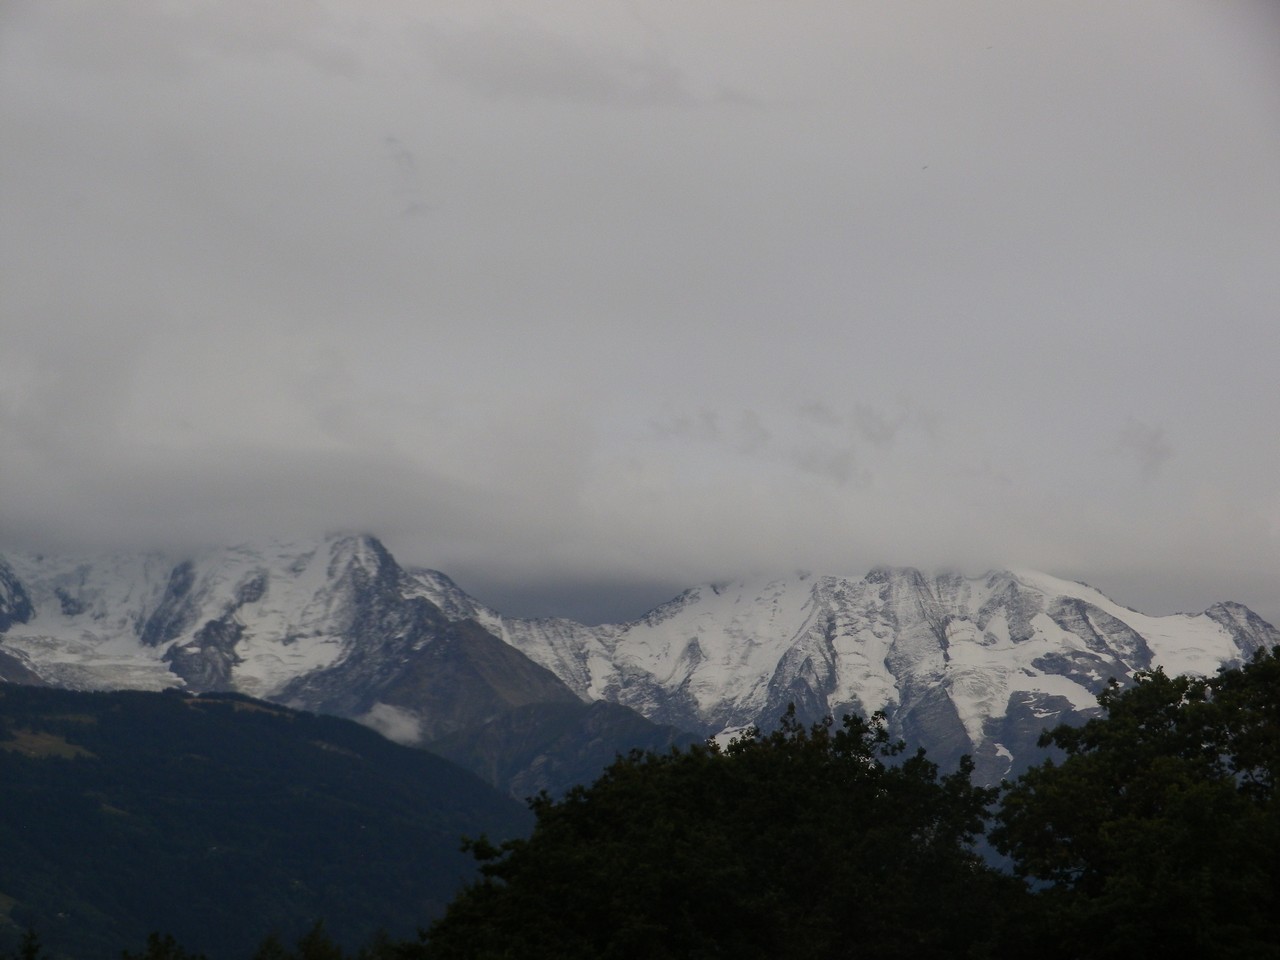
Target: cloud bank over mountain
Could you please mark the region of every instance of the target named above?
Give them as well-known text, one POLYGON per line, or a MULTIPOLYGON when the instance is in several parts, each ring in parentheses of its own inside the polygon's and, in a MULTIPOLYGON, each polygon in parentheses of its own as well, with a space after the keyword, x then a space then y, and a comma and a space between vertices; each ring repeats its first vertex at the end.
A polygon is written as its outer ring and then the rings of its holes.
POLYGON ((1026 566, 1089 579, 1119 600, 1159 613, 1234 598, 1280 620, 1280 391, 1276 391, 1280 121, 1279 15, 1271 3, 1139 3, 1081 11, 1077 4, 972 4, 954 10, 864 3, 582 3, 308 3, 103 6, 74 0, 9 4, 0 23, 0 183, 0 541, 24 547, 164 545, 343 529, 377 532, 402 558, 447 570, 499 608, 613 620, 636 614, 687 583, 796 566, 860 575, 875 564, 1026 566))

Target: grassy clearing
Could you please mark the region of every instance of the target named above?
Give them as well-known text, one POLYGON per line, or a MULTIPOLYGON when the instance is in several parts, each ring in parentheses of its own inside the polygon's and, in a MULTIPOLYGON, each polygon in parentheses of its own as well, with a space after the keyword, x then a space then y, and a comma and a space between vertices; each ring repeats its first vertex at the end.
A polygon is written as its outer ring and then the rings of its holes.
POLYGON ((9 740, 0 741, 0 750, 20 753, 29 757, 54 757, 70 759, 80 756, 92 758, 94 754, 82 747, 68 742, 63 736, 50 732, 19 728, 13 731, 9 740))

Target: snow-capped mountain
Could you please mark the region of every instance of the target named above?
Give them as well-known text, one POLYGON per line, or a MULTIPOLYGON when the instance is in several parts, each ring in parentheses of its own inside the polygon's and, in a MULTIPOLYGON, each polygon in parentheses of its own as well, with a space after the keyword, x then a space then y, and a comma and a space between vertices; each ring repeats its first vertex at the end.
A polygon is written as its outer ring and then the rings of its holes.
POLYGON ((48 684, 76 689, 161 688, 180 685, 196 691, 231 690, 301 708, 361 719, 402 741, 419 742, 492 718, 502 711, 529 703, 577 700, 555 676, 461 617, 447 618, 415 589, 415 581, 373 537, 334 537, 318 543, 242 546, 175 560, 158 555, 101 557, 90 560, 15 555, 0 561, 0 653, 11 675, 21 670, 48 684))
POLYGON ((1091 587, 1028 571, 996 571, 977 578, 880 567, 861 578, 806 575, 693 588, 634 622, 595 627, 560 619, 508 619, 478 602, 437 571, 404 568, 372 537, 332 537, 316 544, 245 546, 176 559, 154 555, 80 559, 13 555, 0 562, 0 678, 78 688, 186 686, 195 690, 233 690, 303 708, 362 719, 400 739, 420 743, 492 721, 505 711, 532 704, 606 701, 632 708, 653 721, 706 736, 750 724, 771 725, 792 702, 804 719, 885 710, 895 732, 946 766, 962 753, 974 754, 984 780, 995 780, 1032 761, 1041 729, 1089 714, 1106 682, 1148 668, 1205 674, 1243 662, 1258 648, 1280 643, 1280 632, 1239 604, 1218 604, 1201 614, 1150 617, 1121 606, 1091 587))
POLYGON ((558 676, 581 697, 624 703, 651 719, 707 734, 756 723, 769 726, 794 702, 803 719, 885 710, 894 732, 947 766, 966 753, 976 757, 979 777, 991 783, 1034 760, 1041 730, 1090 715, 1108 679, 1128 680, 1138 670, 1160 667, 1168 673, 1208 674, 1246 661, 1255 650, 1280 643, 1280 632, 1240 604, 1220 602, 1201 614, 1151 617, 1123 607, 1091 587, 1030 571, 995 571, 973 579, 951 572, 928 577, 913 568, 877 568, 861 579, 808 575, 696 587, 632 623, 591 627, 563 620, 509 621, 473 603, 440 575, 419 577, 434 601, 452 616, 470 616, 558 676))
POLYGON ((91 559, 11 555, 0 569, 0 580, 8 583, 10 613, 3 645, 51 684, 73 688, 160 688, 186 683, 197 689, 235 689, 257 696, 272 696, 293 678, 331 666, 344 655, 344 638, 358 617, 362 589, 377 583, 381 558, 376 541, 345 537, 322 545, 238 547, 177 560, 157 554, 108 556, 91 559))

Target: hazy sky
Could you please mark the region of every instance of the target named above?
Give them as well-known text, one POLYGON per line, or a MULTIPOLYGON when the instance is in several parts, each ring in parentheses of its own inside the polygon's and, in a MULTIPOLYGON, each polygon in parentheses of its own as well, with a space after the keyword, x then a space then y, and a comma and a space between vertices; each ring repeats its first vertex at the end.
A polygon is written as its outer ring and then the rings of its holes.
POLYGON ((629 618, 691 583, 797 568, 859 576, 874 564, 1031 567, 1087 580, 1123 602, 1156 614, 1235 598, 1280 621, 1280 5, 1273 2, 881 2, 794 0, 315 0, 2 0, 0 37, 0 544, 26 549, 190 544, 363 529, 380 535, 403 562, 439 567, 504 612, 629 618))

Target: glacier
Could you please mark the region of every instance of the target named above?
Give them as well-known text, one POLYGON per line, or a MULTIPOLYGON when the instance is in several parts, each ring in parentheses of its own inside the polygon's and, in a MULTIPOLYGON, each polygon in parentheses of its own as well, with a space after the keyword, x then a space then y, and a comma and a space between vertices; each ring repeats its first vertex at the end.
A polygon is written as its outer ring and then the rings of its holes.
MULTIPOLYGON (((1238 603, 1219 603, 1200 613, 1152 617, 1127 608, 1090 586, 1030 570, 994 570, 975 577, 952 571, 926 573, 911 567, 877 567, 861 577, 802 573, 695 586, 635 621, 591 626, 560 618, 510 619, 463 592, 444 572, 401 566, 374 537, 337 535, 311 542, 240 545, 175 558, 154 553, 76 558, 13 553, 0 558, 0 674, 77 689, 153 689, 232 690, 294 706, 358 718, 401 740, 445 734, 464 721, 449 716, 427 674, 440 669, 443 643, 474 651, 487 635, 512 652, 498 672, 492 647, 465 670, 491 671, 490 685, 529 687, 503 693, 507 704, 570 698, 629 706, 650 720, 710 737, 754 725, 771 726, 792 703, 803 720, 884 710, 892 731, 946 765, 969 753, 988 783, 1015 773, 1033 758, 1041 729, 1093 715, 1098 694, 1111 679, 1127 683, 1139 669, 1204 675, 1245 662, 1256 650, 1280 644, 1280 631, 1238 603)), ((466 723, 487 716, 474 702, 466 723)))

